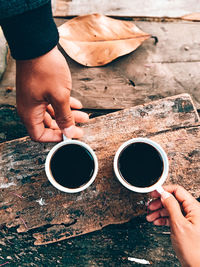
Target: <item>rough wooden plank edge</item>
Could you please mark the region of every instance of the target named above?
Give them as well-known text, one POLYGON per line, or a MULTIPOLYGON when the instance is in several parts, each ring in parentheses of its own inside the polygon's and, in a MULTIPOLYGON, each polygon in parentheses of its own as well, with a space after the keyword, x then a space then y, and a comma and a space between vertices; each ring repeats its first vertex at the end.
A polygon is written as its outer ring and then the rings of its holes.
MULTIPOLYGON (((190 95, 191 94, 186 93, 180 94, 172 96, 167 97, 153 101, 149 103, 147 103, 129 108, 123 109, 113 109, 113 113, 111 109, 107 109, 109 114, 100 116, 100 117, 90 119, 89 123, 84 124, 80 125, 87 131, 87 128, 93 128, 92 125, 99 120, 102 121, 106 118, 112 117, 117 118, 119 113, 119 115, 120 115, 124 113, 125 114, 131 110, 137 110, 137 109, 141 111, 147 107, 151 106, 152 108, 152 104, 158 104, 163 102, 164 101, 172 101, 176 99, 180 99, 184 101, 188 102, 188 104, 190 108, 189 112, 192 111, 193 117, 192 116, 192 121, 190 123, 190 118, 187 122, 189 126, 193 125, 197 122, 197 126, 200 120, 200 117, 196 108, 194 104, 194 102, 190 95)), ((14 145, 17 141, 22 142, 31 141, 29 136, 25 136, 27 137, 24 137, 9 141, 5 142, 2 144, 0 144, 0 149, 3 144, 10 144, 12 147, 12 142, 14 145)), ((85 134, 85 136, 81 139, 86 142, 90 142, 90 136, 89 134, 85 134)), ((101 109, 87 109, 86 107, 85 111, 92 110, 102 111, 101 110, 101 109)), ((53 146, 50 144, 45 144, 44 146, 49 148, 53 146)), ((173 127, 173 123, 175 123, 175 122, 172 118, 172 122, 171 127, 173 127)), ((187 107, 184 111, 184 107, 183 106, 183 112, 187 112, 187 107)), ((167 124, 163 126, 167 128, 167 124)), ((180 103, 180 107, 181 109, 181 105, 180 103)), ((34 142, 36 145, 38 144, 34 142)), ((143 116, 143 114, 140 115, 143 116)))
POLYGON ((7 142, 0 145, 0 151, 2 170, 0 178, 1 193, 0 198, 0 224, 4 224, 8 227, 17 227, 18 232, 31 231, 36 239, 35 244, 47 244, 100 229, 106 225, 125 222, 136 216, 145 212, 146 195, 132 193, 120 185, 113 175, 112 162, 116 150, 121 143, 135 136, 144 136, 149 137, 161 144, 168 154, 170 162, 170 172, 168 181, 184 185, 198 198, 200 194, 199 170, 198 166, 200 150, 200 125, 198 115, 189 95, 184 94, 131 108, 93 119, 84 127, 89 129, 89 133, 82 140, 88 143, 96 152, 99 162, 99 171, 98 176, 93 185, 85 191, 75 195, 71 195, 59 192, 49 184, 43 170, 46 155, 53 144, 41 144, 30 141, 28 137, 7 142))
MULTIPOLYGON (((113 18, 120 19, 120 20, 137 21, 141 21, 158 22, 173 22, 175 21, 186 20, 181 18, 183 17, 172 17, 174 18, 166 17, 160 17, 142 16, 130 16, 106 15, 107 16, 113 18)), ((54 15, 53 17, 56 19, 70 19, 80 16, 78 15, 74 15, 58 16, 54 15)))
MULTIPOLYGON (((199 22, 199 20, 193 20, 185 19, 181 17, 160 17, 142 16, 123 16, 111 15, 107 15, 108 17, 121 20, 129 21, 133 21, 140 22, 138 21, 155 22, 176 22, 187 21, 188 23, 191 22, 199 22)), ((79 15, 76 15, 72 16, 54 16, 55 19, 72 19, 78 16, 79 15)))

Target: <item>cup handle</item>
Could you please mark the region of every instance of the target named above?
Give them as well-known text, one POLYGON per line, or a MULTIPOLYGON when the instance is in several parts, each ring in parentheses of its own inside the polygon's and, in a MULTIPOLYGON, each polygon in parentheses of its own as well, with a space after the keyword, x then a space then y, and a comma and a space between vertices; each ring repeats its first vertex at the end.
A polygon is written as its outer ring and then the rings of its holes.
POLYGON ((67 141, 71 140, 71 139, 67 137, 63 134, 63 141, 67 141))
POLYGON ((164 190, 162 186, 159 186, 156 190, 160 195, 164 192, 164 190))

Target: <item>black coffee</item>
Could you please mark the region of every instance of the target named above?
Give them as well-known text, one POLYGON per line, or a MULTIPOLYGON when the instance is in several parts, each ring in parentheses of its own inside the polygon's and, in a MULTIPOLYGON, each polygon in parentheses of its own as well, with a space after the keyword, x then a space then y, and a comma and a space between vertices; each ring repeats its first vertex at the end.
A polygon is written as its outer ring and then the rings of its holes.
POLYGON ((159 153, 155 148, 148 144, 140 142, 134 143, 129 145, 128 147, 124 148, 120 154, 118 161, 118 167, 122 177, 131 185, 138 187, 148 187, 154 184, 158 181, 161 176, 163 172, 163 162, 161 157, 159 153))
POLYGON ((79 145, 75 144, 68 144, 63 146, 57 150, 51 159, 50 164, 51 171, 53 176, 57 183, 67 188, 73 189, 74 188, 78 188, 88 182, 92 176, 94 172, 94 166, 95 166, 93 157, 87 149, 79 145))

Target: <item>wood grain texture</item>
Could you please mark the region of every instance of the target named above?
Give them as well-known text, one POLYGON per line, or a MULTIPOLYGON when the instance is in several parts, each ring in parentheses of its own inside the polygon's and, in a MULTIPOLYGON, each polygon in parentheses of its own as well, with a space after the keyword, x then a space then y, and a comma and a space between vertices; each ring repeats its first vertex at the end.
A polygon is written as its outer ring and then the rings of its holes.
POLYGON ((99 171, 95 182, 85 191, 75 194, 67 194, 58 191, 49 183, 44 172, 44 164, 47 153, 54 144, 41 144, 33 142, 27 137, 0 144, 0 162, 1 166, 0 185, 0 225, 4 224, 8 227, 16 227, 18 232, 30 231, 36 239, 35 244, 40 245, 50 243, 91 232, 100 229, 106 225, 126 222, 135 216, 146 213, 146 207, 147 195, 132 193, 122 186, 114 176, 112 168, 114 154, 121 143, 131 138, 141 136, 150 138, 161 144, 168 154, 170 165, 170 170, 168 181, 182 185, 197 197, 200 195, 200 170, 199 165, 200 143, 200 123, 198 115, 189 95, 183 94, 128 109, 92 119, 88 124, 83 126, 86 135, 82 140, 91 146, 97 155, 99 163, 99 171))
POLYGON ((200 4, 198 0, 185 1, 181 0, 172 1, 168 0, 161 1, 157 0, 142 0, 144 1, 136 0, 133 1, 129 0, 119 0, 115 1, 97 0, 56 0, 56 6, 54 10, 54 16, 59 16, 61 17, 74 16, 95 13, 101 13, 105 15, 130 17, 169 17, 175 18, 180 17, 189 13, 193 13, 200 9, 200 4))
MULTIPOLYGON (((84 67, 75 62, 68 57, 67 58, 72 75, 73 85, 72 95, 81 100, 85 108, 104 109, 117 109, 126 108, 141 104, 150 102, 154 100, 182 93, 189 93, 192 97, 196 107, 200 109, 200 77, 199 73, 200 61, 200 51, 199 46, 200 40, 199 27, 198 23, 183 22, 179 23, 137 22, 136 25, 146 32, 158 37, 159 42, 155 45, 153 39, 147 40, 134 52, 118 59, 104 67, 94 68, 84 67)), ((8 68, 0 85, 0 104, 6 104, 15 105, 15 90, 7 90, 6 87, 15 87, 15 69, 14 62, 10 60, 8 68)), ((57 20, 58 26, 67 20, 57 20)))
POLYGON ((177 257, 176 257, 171 244, 169 232, 166 227, 157 227, 147 222, 144 215, 135 218, 129 222, 121 225, 111 225, 101 230, 89 234, 66 240, 57 243, 40 246, 33 246, 33 239, 30 232, 22 233, 16 233, 14 229, 7 229, 5 226, 0 232, 0 245, 1 255, 0 264, 8 262, 8 266, 21 266, 25 267, 34 266, 65 266, 69 267, 82 266, 86 267, 97 266, 119 266, 134 267, 139 265, 128 260, 128 257, 134 257, 149 260, 152 264, 152 266, 161 267, 166 267, 171 266, 176 267, 180 267, 177 257))

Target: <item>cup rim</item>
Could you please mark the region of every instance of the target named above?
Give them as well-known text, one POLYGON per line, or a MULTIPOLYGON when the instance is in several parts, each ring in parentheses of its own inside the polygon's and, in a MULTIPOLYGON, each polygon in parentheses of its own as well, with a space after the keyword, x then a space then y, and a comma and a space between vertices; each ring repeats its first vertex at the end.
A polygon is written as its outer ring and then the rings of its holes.
POLYGON ((167 178, 169 169, 169 165, 168 158, 166 153, 160 145, 154 141, 148 138, 133 138, 123 143, 118 149, 115 155, 113 165, 115 174, 121 184, 125 186, 128 189, 135 192, 142 193, 146 193, 151 192, 160 188, 167 178), (134 143, 139 143, 137 142, 149 144, 154 147, 158 152, 160 154, 163 161, 163 172, 159 180, 154 184, 148 187, 137 187, 130 184, 123 178, 118 169, 118 160, 119 156, 123 149, 134 143))
POLYGON ((75 140, 67 139, 55 145, 49 152, 46 158, 45 165, 45 171, 48 179, 53 186, 59 190, 66 193, 77 193, 82 191, 89 187, 94 181, 97 175, 98 171, 98 162, 97 157, 95 153, 91 147, 85 143, 81 141, 75 140), (68 188, 63 186, 56 182, 50 170, 50 162, 52 157, 57 150, 63 146, 68 145, 70 144, 76 144, 81 146, 88 150, 89 152, 92 156, 94 160, 94 171, 92 176, 88 182, 77 188, 68 188))

